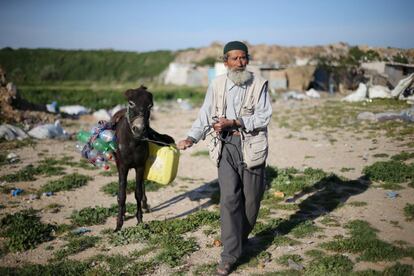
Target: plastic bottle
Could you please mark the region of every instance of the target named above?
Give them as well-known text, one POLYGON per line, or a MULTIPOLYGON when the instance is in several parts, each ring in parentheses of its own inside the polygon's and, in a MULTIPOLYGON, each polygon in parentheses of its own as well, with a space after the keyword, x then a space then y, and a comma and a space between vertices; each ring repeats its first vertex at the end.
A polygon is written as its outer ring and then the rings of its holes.
POLYGON ((108 165, 106 161, 99 158, 97 158, 95 164, 95 166, 102 169, 106 171, 110 169, 110 166, 108 165))
POLYGON ((109 160, 113 160, 114 154, 113 156, 113 152, 109 150, 110 151, 107 151, 103 152, 103 156, 108 160, 111 161, 109 160))
POLYGON ((90 132, 85 131, 81 131, 79 132, 78 132, 76 136, 78 141, 85 143, 87 143, 92 135, 90 132))
POLYGON ((101 132, 100 131, 99 137, 104 141, 108 143, 114 140, 114 131, 107 129, 106 129, 101 132))
POLYGON ((100 152, 104 152, 109 150, 110 149, 109 144, 102 140, 103 139, 97 138, 94 142, 93 140, 92 147, 95 149, 100 152))
POLYGON ((117 145, 115 141, 112 141, 108 143, 108 145, 109 149, 113 151, 114 152, 116 151, 117 147, 117 145))
POLYGON ((75 145, 75 147, 76 151, 81 152, 82 152, 85 146, 85 143, 79 142, 78 141, 75 145))

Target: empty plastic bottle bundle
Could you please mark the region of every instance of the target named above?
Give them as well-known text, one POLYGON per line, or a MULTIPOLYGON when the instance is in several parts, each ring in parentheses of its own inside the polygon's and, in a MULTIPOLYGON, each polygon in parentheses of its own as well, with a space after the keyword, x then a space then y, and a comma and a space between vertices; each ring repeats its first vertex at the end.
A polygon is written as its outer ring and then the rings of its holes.
POLYGON ((87 159, 93 165, 104 170, 109 170, 110 168, 107 162, 113 160, 115 151, 117 147, 115 134, 110 123, 104 121, 100 121, 98 125, 94 126, 90 131, 79 131, 76 136, 78 141, 75 146, 77 151, 81 152, 83 157, 87 159))

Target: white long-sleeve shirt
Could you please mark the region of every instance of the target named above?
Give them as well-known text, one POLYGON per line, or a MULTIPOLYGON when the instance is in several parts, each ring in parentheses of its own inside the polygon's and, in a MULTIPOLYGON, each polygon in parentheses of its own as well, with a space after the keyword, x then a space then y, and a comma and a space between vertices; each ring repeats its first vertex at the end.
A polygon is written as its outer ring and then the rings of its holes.
MULTIPOLYGON (((227 79, 226 96, 226 111, 225 109, 226 118, 231 120, 236 119, 240 121, 242 128, 249 132, 257 129, 266 127, 269 124, 272 113, 272 109, 270 96, 269 96, 267 84, 263 86, 257 105, 255 106, 254 113, 248 116, 240 116, 239 112, 241 109, 242 102, 247 90, 247 85, 239 86, 229 79, 227 79)), ((208 88, 204 101, 197 118, 194 122, 188 134, 196 143, 203 137, 203 133, 207 131, 214 122, 211 115, 211 110, 213 91, 211 84, 208 88)))

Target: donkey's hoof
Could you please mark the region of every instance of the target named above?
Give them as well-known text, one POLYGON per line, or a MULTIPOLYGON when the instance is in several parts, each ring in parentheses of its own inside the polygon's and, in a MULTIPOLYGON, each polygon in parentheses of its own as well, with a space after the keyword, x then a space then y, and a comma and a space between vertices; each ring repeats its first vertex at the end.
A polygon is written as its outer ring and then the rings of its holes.
POLYGON ((149 208, 145 208, 143 209, 144 213, 150 213, 151 211, 151 209, 149 208))

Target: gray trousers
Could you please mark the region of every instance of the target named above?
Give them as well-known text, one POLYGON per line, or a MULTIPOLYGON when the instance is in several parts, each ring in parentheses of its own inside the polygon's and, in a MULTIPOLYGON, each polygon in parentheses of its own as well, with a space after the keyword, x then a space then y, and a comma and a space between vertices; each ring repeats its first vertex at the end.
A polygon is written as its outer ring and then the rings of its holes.
POLYGON ((265 164, 252 169, 245 169, 242 163, 242 154, 240 140, 240 136, 230 136, 225 139, 227 143, 223 143, 222 156, 219 163, 218 175, 220 190, 221 239, 223 246, 223 251, 221 255, 222 261, 234 263, 242 255, 243 246, 247 241, 248 236, 255 225, 262 197, 265 190, 264 173, 265 164))

